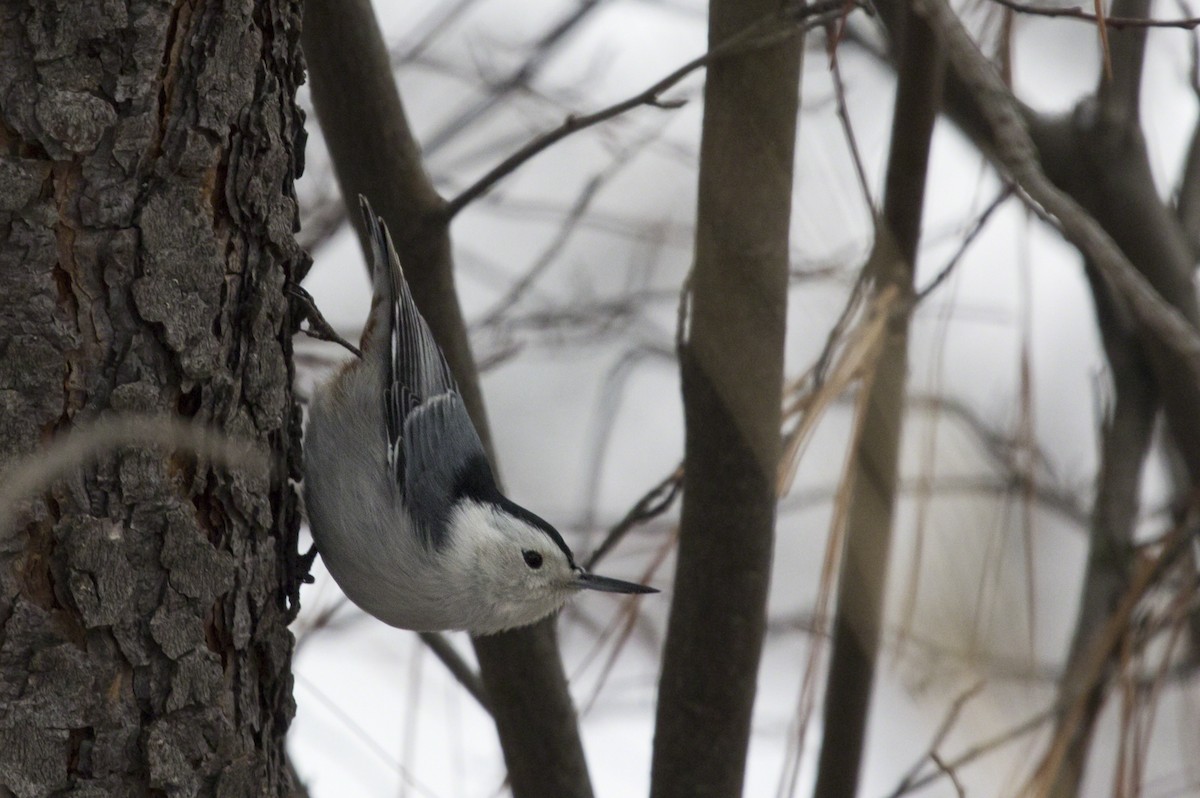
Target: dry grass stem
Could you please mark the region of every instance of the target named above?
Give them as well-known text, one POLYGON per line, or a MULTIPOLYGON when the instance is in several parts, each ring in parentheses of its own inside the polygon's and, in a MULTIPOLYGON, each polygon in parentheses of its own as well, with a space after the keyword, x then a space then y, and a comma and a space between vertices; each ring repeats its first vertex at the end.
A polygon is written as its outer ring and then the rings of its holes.
POLYGON ((46 488, 69 471, 121 448, 136 447, 182 452, 217 466, 243 471, 262 479, 270 478, 273 472, 270 456, 264 446, 178 417, 158 415, 128 414, 104 416, 52 438, 47 444, 10 464, 0 474, 0 537, 11 532, 19 503, 46 488))

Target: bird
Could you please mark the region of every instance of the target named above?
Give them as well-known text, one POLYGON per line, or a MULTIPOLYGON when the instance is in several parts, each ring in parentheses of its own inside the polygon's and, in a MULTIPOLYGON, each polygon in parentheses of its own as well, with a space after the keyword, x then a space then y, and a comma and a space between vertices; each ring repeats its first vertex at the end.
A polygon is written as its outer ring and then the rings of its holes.
POLYGON ((316 551, 345 595, 369 614, 391 626, 418 631, 464 630, 482 636, 532 624, 558 611, 570 598, 586 590, 625 594, 657 593, 652 587, 593 574, 579 565, 566 541, 551 524, 503 495, 444 355, 414 302, 386 225, 364 197, 359 198, 372 264, 373 302, 360 342, 361 355, 313 392, 304 437, 303 496, 316 551))

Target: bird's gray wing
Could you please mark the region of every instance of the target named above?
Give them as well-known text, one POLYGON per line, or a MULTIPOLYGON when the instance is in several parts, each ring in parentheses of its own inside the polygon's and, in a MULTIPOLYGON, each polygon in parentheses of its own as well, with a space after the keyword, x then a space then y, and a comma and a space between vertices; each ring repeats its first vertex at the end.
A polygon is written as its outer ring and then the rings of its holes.
POLYGON ((405 419, 403 444, 405 467, 404 489, 407 506, 426 544, 436 548, 446 541, 449 511, 463 494, 474 493, 474 488, 481 483, 488 487, 494 484, 485 452, 460 396, 455 392, 448 392, 427 400, 412 410, 405 419))
POLYGON ((449 367, 428 326, 415 305, 386 226, 362 196, 360 202, 372 251, 376 300, 382 304, 383 315, 377 320, 386 325, 388 351, 384 366, 384 414, 388 445, 387 460, 396 484, 426 543, 436 547, 444 540, 447 510, 455 497, 456 483, 463 474, 487 462, 484 450, 463 403, 449 367))

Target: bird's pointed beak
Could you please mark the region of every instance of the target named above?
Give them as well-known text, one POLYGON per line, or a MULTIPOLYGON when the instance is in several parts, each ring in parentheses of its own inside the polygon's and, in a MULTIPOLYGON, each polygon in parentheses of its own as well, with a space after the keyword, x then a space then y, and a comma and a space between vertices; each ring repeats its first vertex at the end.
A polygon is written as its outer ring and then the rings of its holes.
POLYGON ((586 589, 612 593, 629 594, 644 594, 659 593, 657 589, 648 586, 616 579, 592 574, 582 570, 577 570, 574 586, 580 589, 586 589))

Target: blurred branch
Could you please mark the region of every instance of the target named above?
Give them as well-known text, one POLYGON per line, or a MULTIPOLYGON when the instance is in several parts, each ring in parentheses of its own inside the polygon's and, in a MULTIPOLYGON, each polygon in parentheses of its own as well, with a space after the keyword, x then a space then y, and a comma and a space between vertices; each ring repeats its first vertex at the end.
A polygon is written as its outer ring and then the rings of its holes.
POLYGON ((978 98, 980 110, 991 129, 996 157, 1016 182, 1037 202, 1058 219, 1067 238, 1091 258, 1104 278, 1142 325, 1178 357, 1192 382, 1200 386, 1200 336, 1178 309, 1164 301, 1142 274, 1135 269, 1105 231, 1077 202, 1054 185, 1042 171, 1037 152, 1018 105, 992 64, 986 59, 945 0, 914 0, 914 8, 929 21, 946 45, 948 58, 966 85, 978 98))
MULTIPOLYGON (((1133 322, 1120 308, 1105 285, 1097 277, 1094 269, 1088 269, 1098 324, 1116 399, 1102 432, 1101 459, 1079 606, 1064 675, 1060 685, 1065 701, 1085 684, 1080 713, 1068 713, 1065 704, 1057 720, 1054 738, 1066 741, 1061 765, 1047 783, 1052 798, 1072 798, 1079 793, 1087 766, 1088 755, 1108 688, 1107 674, 1091 683, 1086 682, 1096 640, 1102 636, 1128 586, 1134 559, 1133 543, 1138 519, 1143 465, 1152 444, 1153 424, 1161 406, 1153 375, 1133 322)), ((1102 79, 1096 91, 1097 107, 1105 123, 1129 135, 1140 135, 1139 98, 1146 38, 1145 28, 1113 33, 1112 42, 1112 79, 1102 79)), ((1149 12, 1150 0, 1115 0, 1113 13, 1138 16, 1149 12)))
POLYGON ((525 163, 551 146, 572 134, 609 120, 641 105, 670 110, 681 106, 681 101, 663 100, 660 96, 693 72, 725 57, 771 47, 842 15, 846 9, 846 0, 818 0, 810 5, 788 8, 761 17, 717 44, 706 53, 688 62, 641 92, 601 110, 582 116, 568 116, 561 125, 536 137, 500 163, 446 204, 445 215, 451 219, 468 204, 484 194, 525 163))
POLYGON ((479 675, 462 657, 443 635, 435 632, 420 632, 419 638, 443 664, 454 677, 480 705, 485 710, 490 714, 492 710, 482 681, 479 675))
POLYGON ((980 743, 976 744, 954 758, 944 761, 934 772, 908 780, 889 793, 887 798, 895 798, 921 790, 946 776, 947 771, 956 771, 978 759, 1033 732, 1053 718, 1059 708, 1055 705, 1032 716, 1023 722, 980 743))
POLYGON ((826 33, 828 44, 830 73, 832 78, 838 118, 845 138, 864 203, 872 218, 878 217, 878 209, 872 193, 846 101, 845 86, 838 57, 837 40, 844 28, 845 17, 838 17, 836 27, 832 24, 828 26, 826 33))
MULTIPOLYGON (((1194 126, 1180 180, 1175 205, 1176 215, 1187 239, 1194 259, 1200 259, 1200 122, 1196 122, 1194 126)), ((1200 102, 1200 37, 1192 36, 1189 42, 1190 59, 1189 64, 1189 83, 1191 87, 1194 102, 1200 102)), ((1191 9, 1185 0, 1180 0, 1180 6, 1186 11, 1191 9)))
POLYGON ((483 326, 495 325, 522 297, 549 267, 555 262, 566 246, 601 189, 626 167, 641 150, 647 140, 643 140, 624 148, 615 155, 608 165, 597 173, 587 182, 566 214, 556 235, 522 277, 513 284, 503 297, 485 312, 477 324, 483 326))
MULTIPOLYGON (((1031 497, 1026 494, 1027 486, 1023 476, 1012 474, 994 477, 978 476, 943 477, 931 484, 915 480, 902 480, 897 489, 902 494, 915 495, 924 490, 939 498, 981 496, 1004 500, 1027 498, 1083 529, 1087 524, 1090 517, 1081 497, 1074 492, 1051 485, 1035 484, 1031 497)), ((790 512, 808 508, 819 503, 832 502, 837 498, 838 487, 834 485, 796 489, 780 503, 780 512, 790 512)))
POLYGON ((1070 683, 1064 682, 1061 697, 1058 730, 1027 786, 1036 794, 1049 795, 1053 787, 1059 783, 1061 770, 1071 749, 1074 729, 1079 728, 1089 710, 1095 688, 1101 681, 1115 654, 1129 635, 1138 633, 1139 624, 1135 614, 1149 593, 1186 554, 1195 541, 1200 489, 1192 490, 1180 520, 1155 546, 1154 551, 1144 550, 1134 564, 1123 592, 1099 632, 1089 638, 1085 652, 1079 658, 1080 665, 1070 683))
MULTIPOLYGON (((420 149, 427 160, 465 132, 505 98, 522 89, 532 91, 529 84, 571 33, 602 5, 605 0, 584 0, 531 46, 530 54, 520 66, 504 77, 487 83, 485 97, 446 122, 429 136, 420 149)), ((454 71, 445 65, 421 60, 423 54, 438 36, 470 10, 477 0, 459 0, 439 14, 435 14, 409 42, 403 42, 388 51, 388 62, 392 70, 407 64, 419 63, 445 74, 452 74, 460 80, 467 80, 469 75, 454 71)), ((299 240, 305 250, 311 252, 323 244, 347 222, 345 207, 336 194, 327 192, 309 208, 299 240)))
POLYGON ((1014 193, 1011 184, 1006 184, 994 199, 977 217, 971 228, 964 237, 955 253, 931 280, 917 292, 913 301, 914 305, 918 305, 937 289, 952 273, 975 240, 983 231, 991 217, 1014 193))
POLYGON ((611 528, 601 543, 584 562, 585 569, 590 570, 604 557, 613 550, 632 529, 665 513, 672 505, 679 494, 683 484, 683 464, 681 463, 674 471, 643 495, 618 523, 611 528))
POLYGON ((941 104, 944 74, 942 44, 927 20, 905 9, 900 27, 896 92, 881 214, 876 221, 876 241, 864 273, 871 281, 874 296, 895 291, 901 310, 889 319, 880 354, 862 385, 863 427, 851 451, 843 559, 838 574, 828 677, 824 701, 823 729, 814 797, 839 798, 857 794, 873 683, 881 651, 887 571, 890 557, 898 482, 899 443, 903 425, 908 362, 908 337, 933 129, 941 104))
POLYGON ((493 83, 487 96, 445 122, 430 135, 425 143, 426 150, 433 153, 487 113, 512 92, 529 84, 557 50, 580 25, 602 6, 605 0, 582 0, 533 44, 529 57, 506 77, 493 83))
POLYGON ((317 701, 369 751, 390 769, 400 776, 403 783, 425 798, 436 798, 437 793, 419 781, 389 752, 336 701, 327 695, 315 684, 299 673, 293 673, 296 683, 309 691, 317 701))
POLYGON ((1019 13, 1055 18, 1068 18, 1103 24, 1107 27, 1119 30, 1129 28, 1176 28, 1190 30, 1200 26, 1200 17, 1194 17, 1170 20, 1159 20, 1141 16, 1102 16, 1084 11, 1078 7, 1058 7, 1029 4, 1012 0, 990 0, 998 5, 1019 13))
POLYGON ((9 545, 9 538, 17 534, 27 499, 47 490, 49 485, 68 471, 128 447, 141 447, 184 453, 210 465, 253 475, 253 479, 279 478, 275 471, 279 464, 273 460, 271 452, 256 441, 236 436, 180 416, 114 412, 98 414, 91 421, 81 416, 74 420, 74 428, 55 436, 31 453, 19 458, 14 457, 0 467, 0 548, 9 545))
POLYGON ((436 39, 452 25, 463 17, 480 0, 457 0, 457 2, 440 4, 435 12, 431 12, 408 41, 403 42, 392 54, 391 62, 394 66, 398 60, 411 61, 421 56, 436 39))
POLYGON ((897 796, 909 791, 913 782, 919 777, 926 761, 933 761, 943 773, 953 772, 938 756, 938 751, 955 725, 967 702, 979 694, 985 685, 981 680, 959 695, 952 703, 925 752, 906 774, 891 795, 897 796))

